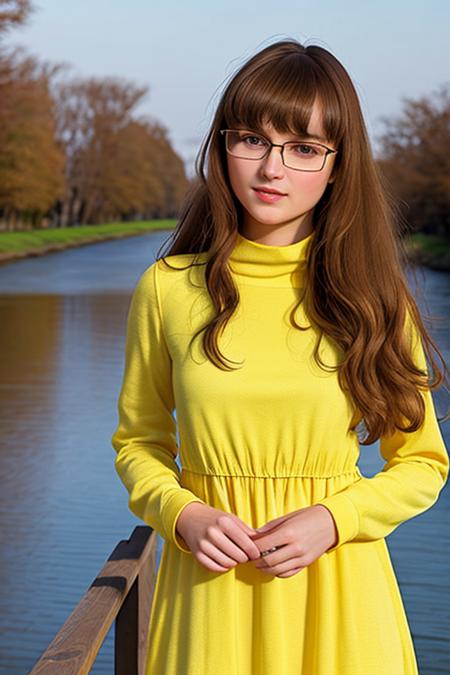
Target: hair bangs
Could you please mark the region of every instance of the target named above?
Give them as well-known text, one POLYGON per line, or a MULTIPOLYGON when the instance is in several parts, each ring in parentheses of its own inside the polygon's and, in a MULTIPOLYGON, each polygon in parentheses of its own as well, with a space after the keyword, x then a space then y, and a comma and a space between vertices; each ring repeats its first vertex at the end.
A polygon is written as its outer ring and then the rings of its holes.
POLYGON ((313 60, 306 55, 287 55, 277 60, 272 60, 236 81, 226 100, 223 112, 225 123, 228 128, 239 126, 263 133, 263 127, 269 123, 280 133, 288 133, 298 136, 306 137, 314 105, 317 100, 321 111, 324 136, 330 141, 339 143, 343 135, 342 120, 338 98, 331 86, 325 79, 322 71, 317 72, 317 68, 313 60))

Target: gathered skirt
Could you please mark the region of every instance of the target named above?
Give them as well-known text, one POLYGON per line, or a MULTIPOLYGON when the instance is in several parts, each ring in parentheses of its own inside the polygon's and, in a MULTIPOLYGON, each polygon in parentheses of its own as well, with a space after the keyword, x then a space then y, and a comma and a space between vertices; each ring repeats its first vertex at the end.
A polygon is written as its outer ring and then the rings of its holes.
MULTIPOLYGON (((253 562, 240 563, 226 572, 213 572, 197 561, 193 554, 184 552, 165 539, 157 577, 149 626, 145 675, 417 675, 418 671, 412 639, 397 581, 385 539, 370 541, 350 541, 322 555, 292 577, 278 578, 255 568, 253 562)), ((266 477, 204 474, 182 469, 181 483, 210 505, 235 514, 252 527, 257 527, 274 518, 315 503, 319 499, 342 489, 361 476, 356 466, 354 471, 328 477, 266 477)))

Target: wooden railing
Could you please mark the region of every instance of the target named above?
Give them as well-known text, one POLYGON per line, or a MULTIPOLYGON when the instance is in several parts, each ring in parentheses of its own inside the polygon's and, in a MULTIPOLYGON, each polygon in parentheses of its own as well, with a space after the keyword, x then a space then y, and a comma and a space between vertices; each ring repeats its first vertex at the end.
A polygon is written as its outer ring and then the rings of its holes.
POLYGON ((156 533, 148 526, 138 526, 133 531, 129 540, 119 542, 101 571, 31 671, 29 675, 84 675, 90 671, 106 635, 115 620, 115 675, 144 675, 147 633, 156 575, 156 533))

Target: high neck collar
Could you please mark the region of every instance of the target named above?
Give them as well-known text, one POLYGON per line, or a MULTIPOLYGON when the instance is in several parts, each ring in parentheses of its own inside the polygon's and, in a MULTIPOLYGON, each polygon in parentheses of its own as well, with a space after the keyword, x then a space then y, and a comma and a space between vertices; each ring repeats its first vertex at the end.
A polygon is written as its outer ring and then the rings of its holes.
POLYGON ((303 285, 304 271, 306 265, 309 249, 308 245, 313 239, 314 231, 301 240, 288 245, 272 245, 264 244, 248 239, 238 232, 236 244, 229 258, 229 265, 232 272, 242 279, 243 283, 278 286, 294 286, 298 287, 303 285))

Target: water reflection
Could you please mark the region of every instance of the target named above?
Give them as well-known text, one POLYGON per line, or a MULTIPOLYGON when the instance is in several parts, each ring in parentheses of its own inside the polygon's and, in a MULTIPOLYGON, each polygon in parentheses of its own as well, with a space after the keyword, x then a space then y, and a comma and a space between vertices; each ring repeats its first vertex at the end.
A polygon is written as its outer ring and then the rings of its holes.
MULTIPOLYGON (((126 491, 113 471, 113 454, 109 439, 116 422, 116 402, 122 375, 125 326, 131 291, 169 233, 163 232, 100 244, 0 266, 0 371, 2 486, 0 493, 0 530, 2 537, 0 576, 2 592, 0 599, 0 671, 11 675, 28 672, 89 585, 120 538, 126 537, 139 522, 127 509, 126 491)), ((402 591, 421 667, 424 674, 449 671, 450 649, 448 640, 450 592, 446 581, 450 572, 448 559, 450 502, 447 488, 432 511, 401 526, 388 540, 402 591)), ((426 295, 434 312, 447 320, 433 332, 448 361, 450 349, 448 275, 425 271, 426 295)), ((112 673, 112 637, 110 633, 92 673, 112 673)), ((374 448, 364 450, 360 469, 369 476, 382 466, 374 448)), ((449 443, 449 423, 442 428, 449 443)))

